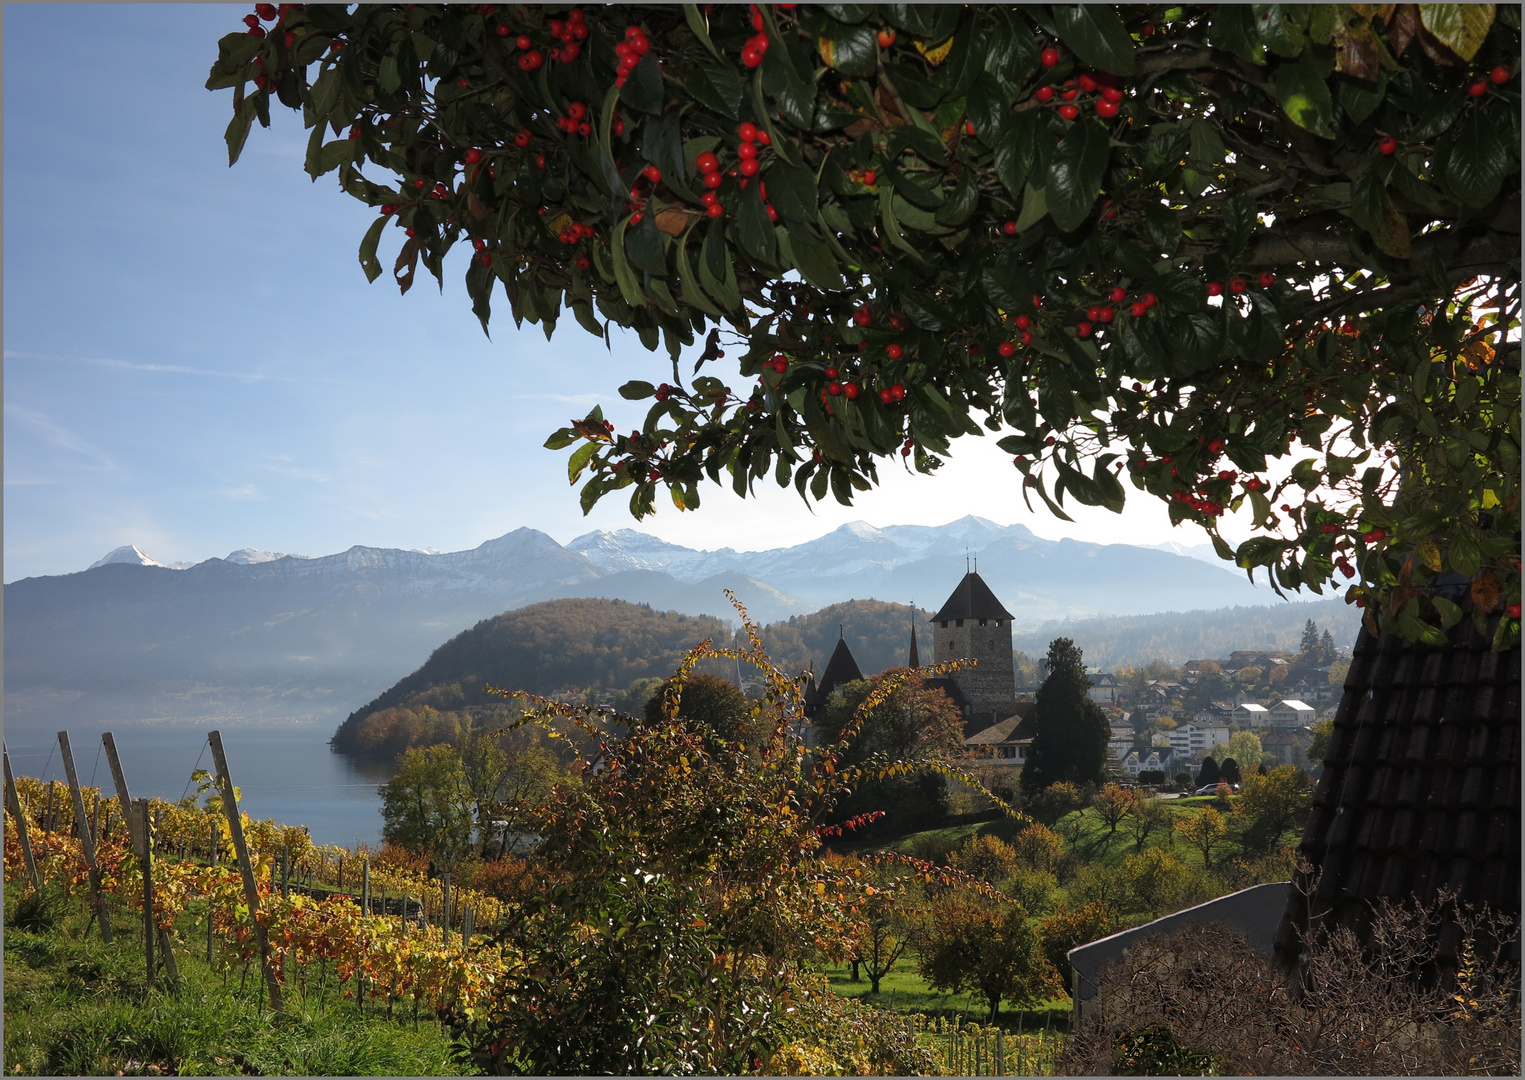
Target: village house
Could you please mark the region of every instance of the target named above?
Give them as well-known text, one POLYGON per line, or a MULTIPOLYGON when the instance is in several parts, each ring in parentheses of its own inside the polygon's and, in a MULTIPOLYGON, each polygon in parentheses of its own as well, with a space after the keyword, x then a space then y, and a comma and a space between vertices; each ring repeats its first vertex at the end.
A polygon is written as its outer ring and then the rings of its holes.
POLYGON ((1281 701, 1271 707, 1268 711, 1271 728, 1282 729, 1304 727, 1314 722, 1316 711, 1313 707, 1300 700, 1288 698, 1281 701))
POLYGON ((1227 725, 1231 721, 1233 710, 1231 706, 1218 702, 1213 702, 1207 707, 1197 710, 1192 717, 1192 722, 1200 727, 1207 727, 1227 725))
POLYGON ((1093 702, 1105 705, 1115 705, 1119 698, 1122 688, 1112 673, 1091 669, 1088 673, 1091 685, 1088 695, 1093 702))
POLYGON ((1195 723, 1187 723, 1166 734, 1172 748, 1178 755, 1189 756, 1209 750, 1211 747, 1228 744, 1230 737, 1229 728, 1225 725, 1199 725, 1195 723))
POLYGON ((1278 765, 1291 765, 1306 770, 1310 768, 1310 762, 1305 753, 1313 741, 1313 733, 1309 728, 1296 728, 1275 730, 1261 737, 1262 750, 1276 757, 1278 765))
POLYGON ((1122 760, 1122 769, 1128 776, 1136 779, 1141 772, 1155 770, 1162 772, 1168 777, 1172 776, 1177 769, 1175 752, 1170 746, 1164 747, 1150 747, 1147 751, 1131 750, 1122 760))
POLYGON ((1250 703, 1237 705, 1233 712, 1233 722, 1241 728, 1259 729, 1270 726, 1269 711, 1262 705, 1250 703))

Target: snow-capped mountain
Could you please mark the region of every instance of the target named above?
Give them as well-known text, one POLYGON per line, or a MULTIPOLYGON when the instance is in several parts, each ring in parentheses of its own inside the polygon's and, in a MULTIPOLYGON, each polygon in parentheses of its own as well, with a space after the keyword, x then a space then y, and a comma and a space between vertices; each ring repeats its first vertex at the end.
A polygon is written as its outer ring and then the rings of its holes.
POLYGON ((113 550, 91 565, 88 569, 94 569, 105 565, 122 564, 159 567, 169 569, 183 569, 193 564, 184 562, 164 563, 154 559, 135 545, 124 545, 113 550))
POLYGON ((251 547, 245 547, 232 552, 224 557, 223 561, 239 565, 250 565, 269 562, 284 558, 308 559, 312 556, 286 554, 267 551, 251 547))

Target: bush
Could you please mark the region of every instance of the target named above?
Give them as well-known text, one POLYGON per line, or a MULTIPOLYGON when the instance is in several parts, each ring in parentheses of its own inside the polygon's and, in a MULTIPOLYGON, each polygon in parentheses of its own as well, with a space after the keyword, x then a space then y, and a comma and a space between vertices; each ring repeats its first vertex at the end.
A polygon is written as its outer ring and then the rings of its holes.
POLYGON ((1166 773, 1162 770, 1141 770, 1137 776, 1137 780, 1140 785, 1160 785, 1166 783, 1166 773))
POLYGON ((938 865, 948 865, 950 857, 959 846, 958 841, 944 832, 934 831, 917 834, 911 841, 909 854, 915 858, 938 865))
POLYGON ((999 882, 1015 873, 1019 867, 1019 858, 1015 849, 1009 844, 994 835, 982 834, 972 836, 950 856, 949 862, 954 868, 992 884, 999 882))
POLYGON ((1274 968, 1271 958, 1248 945, 1242 934, 1220 924, 1194 927, 1140 941, 1099 976, 1099 989, 1074 1034, 1060 1068, 1072 1075, 1203 1073, 1226 1075, 1520 1075, 1519 964, 1505 959, 1518 936, 1515 919, 1464 909, 1450 913, 1460 940, 1461 967, 1449 985, 1424 976, 1437 962, 1442 907, 1382 902, 1371 911, 1371 932, 1364 943, 1346 928, 1316 926, 1302 939, 1306 960, 1301 979, 1274 968))
POLYGON ((1060 836, 1049 827, 1040 823, 1033 823, 1018 833, 1013 842, 1013 846, 1019 860, 1025 865, 1036 870, 1056 873, 1065 857, 1063 842, 1060 836))
POLYGON ((1019 866, 999 884, 1003 894, 1035 916, 1043 916, 1051 911, 1060 893, 1058 881, 1053 873, 1024 866, 1019 866))

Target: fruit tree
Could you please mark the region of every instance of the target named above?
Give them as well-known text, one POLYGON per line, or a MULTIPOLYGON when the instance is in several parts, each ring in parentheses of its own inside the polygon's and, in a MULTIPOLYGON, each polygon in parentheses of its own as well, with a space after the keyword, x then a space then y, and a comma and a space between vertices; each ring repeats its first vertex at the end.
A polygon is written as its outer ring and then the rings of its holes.
POLYGON ((625 488, 635 516, 652 512, 659 486, 682 508, 695 508, 705 478, 745 493, 768 481, 844 502, 876 483, 882 461, 933 472, 960 436, 992 435, 1013 458, 1012 491, 1064 518, 1066 500, 1120 510, 1130 485, 1207 530, 1221 555, 1285 588, 1344 586, 1373 629, 1434 641, 1464 613, 1445 598, 1421 609, 1420 593, 1438 578, 1470 582, 1475 618, 1505 607, 1494 644, 1518 640, 1520 9, 1494 5, 663 5, 620 7, 261 4, 221 45, 207 87, 233 91, 230 158, 275 102, 300 111, 311 132, 305 168, 379 211, 359 247, 365 274, 380 277, 382 240, 398 231, 392 275, 405 292, 421 264, 442 282, 447 252, 466 245, 465 285, 484 328, 500 290, 514 318, 553 330, 564 310, 599 337, 620 326, 672 355, 671 382, 627 381, 620 394, 652 402, 642 429, 617 433, 597 408, 548 439, 564 449, 584 507, 625 488), (1218 535, 1222 514, 1243 508, 1255 525, 1236 551, 1218 535), (739 351, 742 386, 703 371, 728 346, 739 351), (676 365, 684 345, 704 347, 688 377, 676 365))

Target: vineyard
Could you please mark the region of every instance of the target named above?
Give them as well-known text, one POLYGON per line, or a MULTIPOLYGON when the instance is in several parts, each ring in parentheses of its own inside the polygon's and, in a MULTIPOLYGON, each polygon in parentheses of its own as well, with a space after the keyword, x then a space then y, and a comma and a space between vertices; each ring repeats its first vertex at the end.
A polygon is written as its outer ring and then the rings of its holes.
MULTIPOLYGON (((151 800, 154 923, 178 949, 202 948, 202 943, 174 937, 191 907, 207 914, 205 951, 212 964, 246 973, 259 959, 254 927, 266 930, 278 980, 334 977, 338 994, 393 1009, 399 1002, 436 1011, 474 1005, 484 987, 503 975, 508 965, 498 950, 470 938, 475 925, 492 925, 503 912, 500 900, 449 883, 374 865, 364 854, 312 844, 304 829, 242 816, 259 895, 258 915, 251 917, 232 852, 227 821, 218 808, 151 800)), ((39 876, 69 893, 89 888, 90 873, 66 785, 20 777, 15 782, 39 876)), ((81 788, 108 924, 143 912, 142 871, 119 801, 93 788, 81 788)), ((8 887, 26 880, 19 828, 5 830, 5 877, 8 887)))

